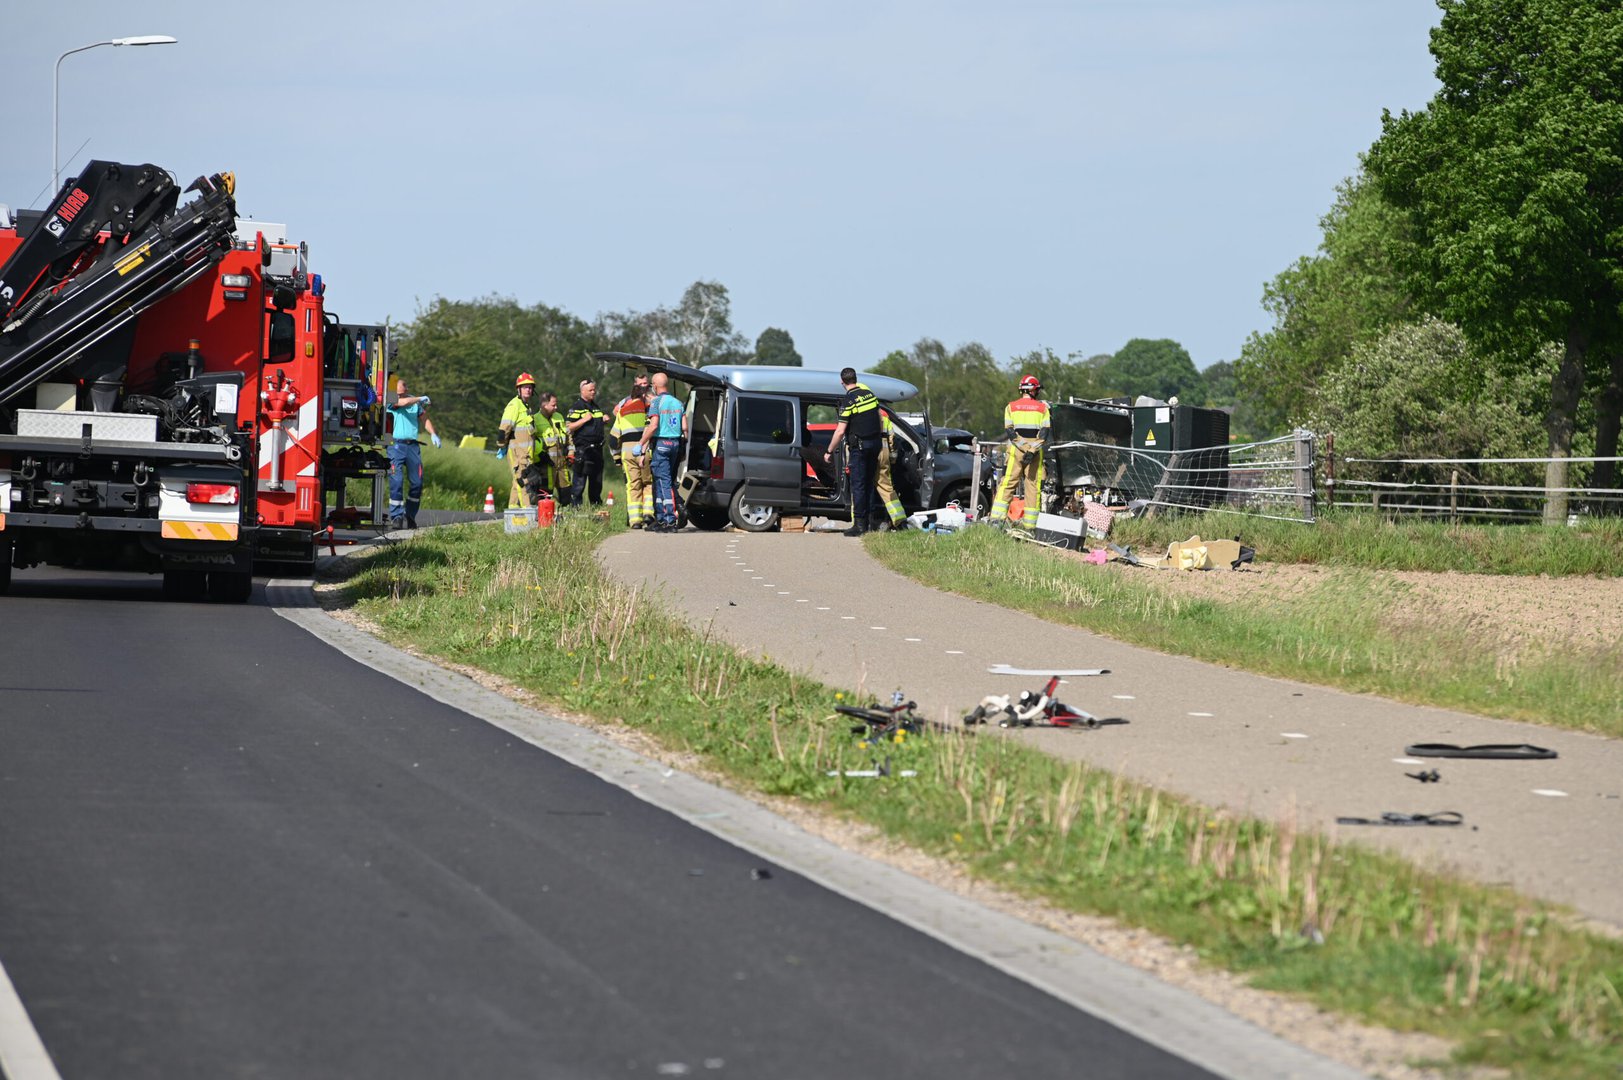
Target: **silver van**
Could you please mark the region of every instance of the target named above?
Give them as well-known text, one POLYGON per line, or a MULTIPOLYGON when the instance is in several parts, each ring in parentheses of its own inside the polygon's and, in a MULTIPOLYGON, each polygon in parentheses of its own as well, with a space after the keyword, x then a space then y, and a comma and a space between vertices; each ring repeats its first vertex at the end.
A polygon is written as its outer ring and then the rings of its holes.
MULTIPOLYGON (((687 412, 691 431, 676 480, 688 521, 703 530, 718 530, 730 523, 743 531, 758 532, 774 529, 783 513, 851 520, 849 483, 843 461, 828 463, 822 459, 837 423, 837 406, 845 392, 837 371, 775 366, 708 366, 696 369, 668 359, 605 351, 594 358, 645 373, 661 372, 688 387, 687 412)), ((921 430, 899 418, 891 404, 917 396, 914 384, 884 376, 859 372, 859 380, 869 387, 893 421, 893 479, 906 512, 932 508, 934 449, 927 420, 921 430)), ((681 398, 681 390, 673 384, 670 392, 681 398)))

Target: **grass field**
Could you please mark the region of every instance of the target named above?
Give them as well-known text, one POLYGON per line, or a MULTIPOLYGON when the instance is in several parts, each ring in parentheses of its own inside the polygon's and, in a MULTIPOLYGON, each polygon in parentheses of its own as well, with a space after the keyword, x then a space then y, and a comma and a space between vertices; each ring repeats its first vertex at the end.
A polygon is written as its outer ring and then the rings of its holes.
MULTIPOLYGON (((1195 947, 1204 959, 1339 1011, 1397 1029, 1429 1031, 1458 1041, 1458 1060, 1503 1066, 1519 1076, 1616 1076, 1623 1061, 1623 943, 1587 934, 1547 905, 1416 869, 1395 857, 1334 845, 1321 835, 1234 816, 1000 739, 954 733, 913 737, 877 748, 859 744, 833 710, 846 691, 805 680, 696 633, 637 593, 604 579, 592 551, 611 526, 574 517, 550 529, 515 535, 477 526, 431 531, 361 559, 346 589, 354 605, 395 641, 500 675, 554 706, 644 731, 672 750, 695 753, 741 788, 795 798, 834 815, 871 823, 897 839, 983 878, 1066 908, 1109 915, 1195 947), (852 781, 827 774, 884 758, 920 774, 909 781, 852 781)), ((900 535, 874 544, 902 549, 910 539, 900 535)))

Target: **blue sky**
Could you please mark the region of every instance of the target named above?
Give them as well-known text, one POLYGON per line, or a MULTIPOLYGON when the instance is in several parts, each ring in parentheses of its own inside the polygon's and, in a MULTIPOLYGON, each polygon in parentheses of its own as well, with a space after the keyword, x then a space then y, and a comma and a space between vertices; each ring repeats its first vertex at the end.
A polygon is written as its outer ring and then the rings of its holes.
POLYGON ((1426 0, 1007 0, 1003 3, 761 0, 757 2, 348 2, 270 7, 173 0, 152 7, 88 0, 66 9, 23 4, 5 14, 0 94, 8 119, 0 203, 41 207, 50 176, 52 68, 59 53, 93 41, 138 34, 173 34, 180 44, 80 52, 62 62, 60 139, 64 175, 91 158, 162 164, 181 178, 234 169, 240 209, 307 241, 334 310, 348 321, 406 321, 437 295, 460 300, 496 293, 581 314, 672 305, 693 280, 719 280, 730 290, 735 327, 752 338, 770 325, 789 330, 810 366, 863 365, 925 337, 986 344, 1001 360, 1043 346, 1062 354, 1113 352, 1131 337, 1175 338, 1200 366, 1235 357, 1248 334, 1269 324, 1259 302, 1264 282, 1319 242, 1318 220, 1379 130, 1381 109, 1421 108, 1436 89, 1426 36, 1440 15, 1426 0))

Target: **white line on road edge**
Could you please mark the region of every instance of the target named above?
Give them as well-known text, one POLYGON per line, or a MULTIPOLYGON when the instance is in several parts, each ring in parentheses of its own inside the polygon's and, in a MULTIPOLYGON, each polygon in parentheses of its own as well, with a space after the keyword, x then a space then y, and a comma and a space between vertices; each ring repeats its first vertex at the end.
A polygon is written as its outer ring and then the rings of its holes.
POLYGON ((1061 935, 999 912, 814 836, 747 799, 635 753, 590 730, 524 707, 462 676, 402 652, 316 608, 308 579, 277 579, 266 582, 266 600, 276 612, 349 657, 443 703, 500 728, 701 829, 886 916, 907 911, 907 925, 1173 1055, 1231 1080, 1308 1077, 1347 1080, 1366 1075, 1278 1037, 1191 993, 1061 935))
POLYGON ((60 1075, 40 1039, 4 967, 0 964, 0 1074, 10 1080, 61 1080, 60 1075))

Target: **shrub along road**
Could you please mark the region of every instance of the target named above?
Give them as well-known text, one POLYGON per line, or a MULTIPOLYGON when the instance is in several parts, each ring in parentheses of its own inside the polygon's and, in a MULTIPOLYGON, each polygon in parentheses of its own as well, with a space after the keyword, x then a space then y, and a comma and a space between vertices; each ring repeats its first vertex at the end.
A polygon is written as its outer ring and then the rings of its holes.
POLYGON ((1070 679, 1059 698, 1099 716, 1122 716, 1130 723, 1096 730, 1028 730, 1013 736, 1057 755, 1082 759, 1208 803, 1267 818, 1292 817, 1299 823, 1452 867, 1471 877, 1574 907, 1597 920, 1623 929, 1623 742, 1346 693, 1172 657, 918 585, 878 565, 852 540, 829 534, 745 534, 730 532, 656 536, 633 532, 611 536, 598 550, 609 573, 662 591, 676 610, 755 655, 882 700, 899 687, 929 717, 954 723, 984 695, 1040 688, 1043 678, 990 675, 993 663, 1026 668, 1109 668, 1109 676, 1070 679), (1425 742, 1463 745, 1532 743, 1560 753, 1554 761, 1444 760, 1400 764, 1406 745, 1425 742), (1430 813, 1449 810, 1464 814, 1462 827, 1335 827, 1336 817, 1379 818, 1383 812, 1430 813), (1436 768, 1441 781, 1423 784, 1405 775, 1436 768))

